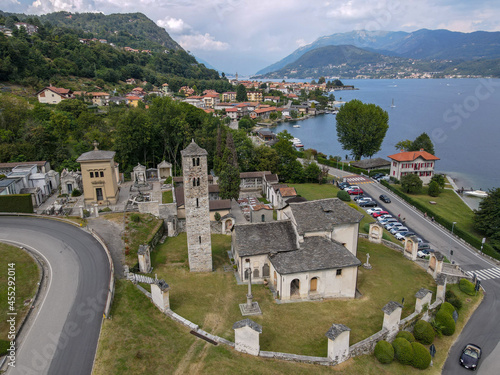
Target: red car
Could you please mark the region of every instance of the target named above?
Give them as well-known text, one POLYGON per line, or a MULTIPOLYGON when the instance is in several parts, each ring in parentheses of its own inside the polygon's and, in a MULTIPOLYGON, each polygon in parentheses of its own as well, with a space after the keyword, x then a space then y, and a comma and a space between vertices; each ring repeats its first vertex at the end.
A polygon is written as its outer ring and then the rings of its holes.
POLYGON ((375 212, 371 215, 375 218, 376 218, 383 215, 390 214, 386 211, 377 211, 379 212, 375 212))
POLYGON ((360 195, 364 194, 363 190, 361 189, 353 189, 348 191, 349 195, 360 195))

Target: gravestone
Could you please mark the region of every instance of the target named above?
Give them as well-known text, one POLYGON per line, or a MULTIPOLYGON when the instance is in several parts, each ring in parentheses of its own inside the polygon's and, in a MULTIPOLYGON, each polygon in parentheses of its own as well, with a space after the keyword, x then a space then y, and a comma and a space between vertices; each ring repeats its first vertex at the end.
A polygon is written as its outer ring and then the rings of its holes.
POLYGON ((138 253, 139 269, 141 273, 149 273, 152 271, 150 255, 150 246, 146 244, 139 246, 138 253))

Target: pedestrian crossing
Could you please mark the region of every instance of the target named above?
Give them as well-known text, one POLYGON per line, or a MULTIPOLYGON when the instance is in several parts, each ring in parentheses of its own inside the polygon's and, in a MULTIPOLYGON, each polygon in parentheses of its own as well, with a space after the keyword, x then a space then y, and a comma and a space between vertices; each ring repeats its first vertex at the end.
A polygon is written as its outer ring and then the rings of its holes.
POLYGON ((500 268, 498 267, 493 267, 495 268, 484 269, 472 271, 466 271, 467 275, 473 276, 473 274, 475 274, 479 280, 484 280, 500 278, 500 268))
POLYGON ((361 176, 355 175, 350 175, 352 176, 347 176, 346 175, 345 180, 351 184, 358 184, 371 183, 375 182, 372 179, 361 176))

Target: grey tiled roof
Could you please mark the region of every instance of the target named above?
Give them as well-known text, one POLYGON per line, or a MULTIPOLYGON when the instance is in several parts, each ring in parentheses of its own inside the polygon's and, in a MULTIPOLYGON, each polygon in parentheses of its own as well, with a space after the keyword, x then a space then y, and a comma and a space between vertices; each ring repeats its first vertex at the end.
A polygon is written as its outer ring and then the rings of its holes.
POLYGON ((261 326, 255 322, 247 318, 247 319, 242 320, 234 323, 233 325, 233 329, 236 329, 241 328, 247 326, 259 333, 262 333, 262 326, 261 326))
POLYGON ((262 177, 265 175, 271 173, 268 171, 253 171, 251 172, 241 172, 240 174, 240 178, 251 178, 262 177))
POLYGON ((331 231, 337 225, 352 223, 358 223, 365 216, 337 198, 331 198, 299 203, 290 203, 289 205, 292 210, 293 215, 297 223, 297 229, 299 234, 316 231, 331 231))
POLYGON ((383 312, 388 315, 392 314, 397 308, 403 308, 403 306, 397 302, 391 301, 387 303, 382 309, 383 312))
POLYGON ((239 224, 234 226, 235 243, 235 249, 240 257, 247 256, 297 250, 296 235, 291 221, 274 221, 272 222, 244 224, 239 224))
POLYGON ((303 243, 300 243, 300 249, 295 251, 283 252, 271 256, 270 260, 277 272, 281 274, 290 274, 308 271, 343 268, 357 266, 361 265, 361 261, 357 259, 354 255, 341 244, 333 240, 323 237, 316 236, 305 238, 303 243))
POLYGON ((334 340, 342 333, 346 331, 350 331, 351 329, 348 327, 342 324, 333 324, 330 328, 325 334, 329 339, 334 340))
POLYGON ((437 260, 440 261, 444 260, 444 255, 438 251, 435 251, 434 254, 437 260))
POLYGON ((447 279, 445 274, 440 273, 440 274, 437 275, 436 280, 437 285, 445 285, 447 279))
POLYGON ((196 144, 193 139, 191 143, 183 150, 181 151, 181 155, 184 156, 199 156, 208 155, 207 151, 196 144))
POLYGON ((80 162, 84 161, 101 160, 110 160, 114 158, 115 152, 113 151, 97 150, 93 150, 80 155, 79 158, 75 161, 80 162))
POLYGON ((415 295, 415 296, 417 299, 421 299, 425 297, 428 293, 433 293, 429 290, 424 288, 421 288, 415 295))
POLYGON ((391 164, 391 162, 382 158, 375 158, 371 159, 366 159, 353 162, 349 163, 355 167, 364 169, 381 168, 392 165, 391 164))

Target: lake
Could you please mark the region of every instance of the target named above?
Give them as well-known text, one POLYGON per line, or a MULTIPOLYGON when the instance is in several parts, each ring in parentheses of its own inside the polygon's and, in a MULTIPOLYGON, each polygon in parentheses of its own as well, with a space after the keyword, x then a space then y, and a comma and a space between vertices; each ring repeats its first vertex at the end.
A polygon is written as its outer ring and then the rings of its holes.
MULTIPOLYGON (((373 157, 384 157, 396 153, 395 143, 405 139, 414 139, 423 132, 427 133, 434 143, 436 156, 441 159, 436 164, 436 170, 447 174, 454 178, 459 187, 481 189, 485 190, 500 186, 500 79, 438 79, 406 80, 342 80, 347 85, 353 85, 360 90, 333 92, 337 100, 348 101, 352 99, 358 99, 366 103, 374 103, 389 113, 389 127, 380 151, 373 157), (394 99, 394 107, 390 106, 394 99)), ((286 130, 294 136, 300 138, 306 148, 312 148, 329 155, 345 157, 347 153, 337 141, 335 115, 328 114, 301 121, 285 123, 270 129, 276 133, 286 130), (301 128, 292 128, 293 124, 299 124, 301 128)))

